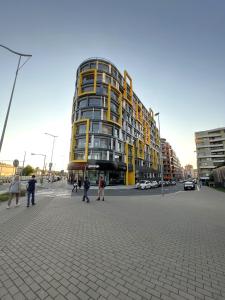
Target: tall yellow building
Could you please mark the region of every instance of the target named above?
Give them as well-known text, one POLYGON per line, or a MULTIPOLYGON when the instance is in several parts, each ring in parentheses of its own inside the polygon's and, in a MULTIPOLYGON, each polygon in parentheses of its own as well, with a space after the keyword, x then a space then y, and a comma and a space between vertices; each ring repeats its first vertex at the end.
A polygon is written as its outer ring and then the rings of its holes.
POLYGON ((100 175, 104 176, 107 184, 123 184, 130 185, 135 184, 136 180, 142 179, 159 178, 159 162, 160 138, 153 111, 145 107, 133 91, 133 82, 131 77, 126 70, 122 75, 116 67, 110 62, 104 59, 93 58, 85 61, 78 67, 72 110, 72 132, 70 152, 70 161, 68 168, 71 179, 79 176, 83 177, 85 172, 92 184, 96 183, 100 175))

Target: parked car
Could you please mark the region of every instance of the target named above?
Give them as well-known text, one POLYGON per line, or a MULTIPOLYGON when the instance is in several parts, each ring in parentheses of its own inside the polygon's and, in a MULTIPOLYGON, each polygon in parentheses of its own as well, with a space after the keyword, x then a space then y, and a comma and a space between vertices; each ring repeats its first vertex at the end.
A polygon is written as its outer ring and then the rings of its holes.
POLYGON ((152 181, 151 184, 153 188, 159 187, 159 185, 157 181, 152 181))
POLYGON ((176 181, 171 181, 171 185, 176 185, 176 181))
POLYGON ((191 180, 187 180, 189 181, 185 181, 184 184, 184 190, 195 190, 195 183, 191 180))
POLYGON ((138 188, 143 190, 145 189, 149 189, 153 186, 151 186, 151 182, 146 180, 142 180, 141 182, 140 180, 140 184, 138 188))

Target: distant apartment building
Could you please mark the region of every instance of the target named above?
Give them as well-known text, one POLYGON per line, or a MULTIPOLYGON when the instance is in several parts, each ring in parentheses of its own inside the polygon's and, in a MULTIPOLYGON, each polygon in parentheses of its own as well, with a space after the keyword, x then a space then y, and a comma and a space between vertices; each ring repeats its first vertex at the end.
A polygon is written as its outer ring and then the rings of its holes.
POLYGON ((9 177, 15 174, 15 167, 11 165, 4 163, 0 163, 0 177, 9 177))
POLYGON ((182 178, 182 170, 180 162, 176 154, 171 145, 167 142, 165 138, 162 138, 161 141, 162 150, 163 168, 164 180, 178 180, 182 178))
POLYGON ((185 164, 184 171, 184 178, 195 178, 195 174, 193 166, 194 165, 188 164, 186 166, 185 164))
POLYGON ((204 179, 208 179, 213 169, 220 166, 225 165, 225 127, 221 127, 223 128, 219 128, 203 131, 197 132, 195 133, 196 149, 197 159, 198 177, 204 179))

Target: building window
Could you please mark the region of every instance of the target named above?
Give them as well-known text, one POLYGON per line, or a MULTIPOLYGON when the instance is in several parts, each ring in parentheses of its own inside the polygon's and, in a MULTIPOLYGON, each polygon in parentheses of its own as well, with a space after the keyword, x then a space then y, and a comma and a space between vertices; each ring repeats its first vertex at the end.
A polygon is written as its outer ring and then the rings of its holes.
POLYGON ((90 151, 88 155, 88 159, 99 160, 107 160, 107 151, 90 151))
POLYGON ((86 70, 90 69, 89 64, 85 64, 87 65, 83 65, 80 69, 80 72, 86 71, 86 70))
POLYGON ((119 137, 119 129, 115 128, 114 129, 114 137, 120 138, 119 137))
POLYGON ((91 64, 90 62, 90 69, 95 69, 96 67, 96 62, 92 62, 91 64))
POLYGON ((112 83, 111 82, 111 77, 107 75, 105 77, 105 82, 108 84, 112 83))
POLYGON ((81 124, 77 126, 77 134, 86 134, 86 124, 81 124))
POLYGON ((110 107, 112 112, 118 113, 118 106, 112 102, 111 101, 110 107))
POLYGON ((101 158, 101 152, 92 152, 88 155, 88 159, 100 160, 101 158))
POLYGON ((93 119, 95 119, 100 120, 101 118, 101 111, 99 110, 95 110, 93 114, 93 119))
POLYGON ((94 107, 101 107, 102 105, 102 100, 99 98, 89 98, 89 106, 94 107))
POLYGON ((99 123, 92 123, 92 132, 95 133, 100 133, 99 123))
POLYGON ((118 102, 118 94, 112 90, 111 91, 111 99, 116 100, 114 101, 118 102))
POLYGON ((94 86, 93 85, 90 85, 86 86, 82 86, 82 93, 87 92, 92 92, 94 88, 94 86))
POLYGON ((86 138, 80 138, 76 140, 76 148, 85 148, 86 142, 86 138))
POLYGON ((104 124, 102 126, 102 133, 112 136, 112 127, 108 125, 104 124))
POLYGON ((98 72, 97 78, 97 82, 100 83, 102 82, 102 73, 99 74, 98 72))
POLYGON ((99 95, 103 95, 107 96, 108 90, 108 88, 107 87, 102 85, 98 85, 96 91, 97 94, 99 95))
POLYGON ((117 74, 118 74, 116 69, 113 67, 111 69, 111 73, 113 77, 117 78, 117 74))
POLYGON ((81 114, 81 118, 84 119, 92 119, 93 117, 93 111, 89 110, 87 111, 82 111, 81 114))
POLYGON ((86 111, 82 111, 81 114, 81 118, 84 119, 93 119, 100 120, 101 118, 101 111, 99 110, 88 110, 86 111))
POLYGON ((108 149, 109 147, 109 145, 110 141, 108 139, 104 138, 99 138, 95 137, 94 140, 94 148, 101 148, 108 149))
POLYGON ((90 74, 83 75, 82 80, 82 84, 93 84, 94 82, 94 74, 92 73, 88 73, 90 74))
POLYGON ((88 104, 86 97, 85 99, 79 101, 78 104, 78 108, 82 108, 87 107, 87 103, 88 104))
POLYGON ((75 160, 84 160, 85 159, 85 155, 84 152, 75 152, 75 160))
POLYGON ((99 70, 103 72, 109 73, 109 66, 107 65, 102 63, 98 63, 98 70, 99 70))

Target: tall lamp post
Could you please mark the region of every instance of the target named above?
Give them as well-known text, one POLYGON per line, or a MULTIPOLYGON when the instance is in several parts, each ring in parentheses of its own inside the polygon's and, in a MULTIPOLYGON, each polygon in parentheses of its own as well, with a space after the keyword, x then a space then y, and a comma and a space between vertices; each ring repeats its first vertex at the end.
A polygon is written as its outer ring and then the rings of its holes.
POLYGON ((53 142, 52 146, 51 159, 49 166, 49 171, 50 173, 53 165, 52 158, 53 160, 53 154, 55 142, 55 138, 59 137, 49 133, 45 133, 45 134, 50 136, 53 137, 53 142))
POLYGON ((19 71, 24 65, 32 56, 32 55, 27 54, 23 54, 15 51, 3 45, 0 45, 0 47, 1 47, 9 51, 10 52, 19 56, 18 64, 17 67, 14 81, 13 86, 11 93, 10 100, 9 102, 7 111, 4 124, 2 133, 0 143, 0 153, 2 148, 5 132, 6 128, 10 111, 12 101, 15 87, 18 73, 19 71), (23 57, 27 57, 27 60, 21 65, 20 65, 22 56, 23 57))
POLYGON ((31 153, 31 155, 43 156, 44 158, 43 170, 43 174, 44 174, 45 166, 46 159, 46 155, 45 154, 41 154, 31 153))
POLYGON ((161 138, 160 129, 160 121, 159 117, 160 113, 159 112, 154 115, 157 116, 158 118, 159 133, 160 145, 160 163, 161 179, 161 195, 164 195, 164 190, 163 186, 164 180, 163 169, 163 165, 162 150, 161 138))

